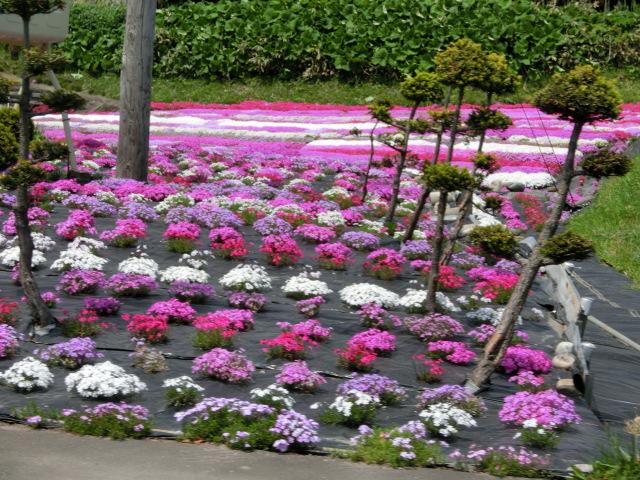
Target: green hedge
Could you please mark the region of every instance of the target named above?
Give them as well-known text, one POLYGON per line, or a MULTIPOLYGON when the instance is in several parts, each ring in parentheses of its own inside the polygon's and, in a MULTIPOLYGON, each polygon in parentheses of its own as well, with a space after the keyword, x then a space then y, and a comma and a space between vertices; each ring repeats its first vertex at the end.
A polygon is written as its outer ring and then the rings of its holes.
MULTIPOLYGON (((395 79, 404 74, 431 67, 434 54, 451 41, 464 36, 507 54, 522 73, 529 77, 539 76, 559 68, 568 68, 578 63, 587 62, 616 67, 624 66, 640 70, 640 13, 623 10, 601 13, 587 7, 570 6, 561 8, 545 7, 528 0, 220 0, 214 3, 205 2, 174 5, 158 10, 155 52, 155 75, 201 78, 234 78, 259 75, 283 78, 311 78, 330 77, 395 79)), ((119 72, 124 16, 124 8, 75 5, 72 12, 70 37, 62 44, 75 67, 92 72, 119 72)))

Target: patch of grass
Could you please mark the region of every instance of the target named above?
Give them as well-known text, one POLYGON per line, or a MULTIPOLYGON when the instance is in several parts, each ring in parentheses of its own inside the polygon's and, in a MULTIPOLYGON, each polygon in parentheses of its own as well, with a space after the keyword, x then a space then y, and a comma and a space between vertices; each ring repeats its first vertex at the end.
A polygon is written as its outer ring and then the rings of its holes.
POLYGON ((636 287, 640 288, 640 197, 636 191, 640 183, 640 156, 634 160, 633 169, 625 177, 610 178, 603 181, 599 192, 592 205, 576 215, 570 220, 569 225, 570 230, 591 240, 594 244, 597 255, 603 260, 632 279, 636 287))
MULTIPOLYGON (((329 104, 361 105, 366 103, 369 97, 389 99, 394 104, 403 105, 408 103, 400 94, 396 83, 389 84, 372 82, 350 83, 337 80, 317 81, 289 80, 289 81, 255 78, 243 80, 215 81, 175 78, 153 78, 152 100, 158 102, 171 102, 178 101, 208 103, 236 103, 247 100, 259 100, 273 102, 282 101, 329 104)), ((60 82, 65 89, 84 92, 113 99, 118 99, 120 82, 118 75, 109 74, 96 76, 81 72, 65 72, 58 75, 60 82)), ((624 102, 640 102, 640 77, 630 75, 623 70, 609 71, 606 76, 617 80, 624 102)), ((513 93, 497 97, 496 101, 507 103, 531 102, 533 95, 546 81, 541 80, 533 82, 525 82, 513 93)), ((8 49, 0 49, 0 71, 17 75, 20 70, 19 63, 12 59, 8 49)), ((479 103, 484 101, 484 94, 476 90, 469 90, 464 101, 471 103, 479 103)), ((49 84, 47 75, 38 77, 38 81, 49 84)))

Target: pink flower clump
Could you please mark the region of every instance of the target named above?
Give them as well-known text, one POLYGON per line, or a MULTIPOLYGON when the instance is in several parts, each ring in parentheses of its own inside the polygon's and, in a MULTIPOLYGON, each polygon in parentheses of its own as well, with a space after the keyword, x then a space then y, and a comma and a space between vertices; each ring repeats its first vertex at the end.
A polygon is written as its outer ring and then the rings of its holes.
POLYGON ((548 373, 552 368, 552 363, 550 358, 544 351, 533 349, 529 347, 520 345, 509 346, 500 365, 507 373, 523 371, 529 371, 535 373, 548 373))
POLYGON ((355 348, 357 347, 371 351, 378 355, 388 355, 396 349, 396 336, 388 332, 375 328, 371 328, 365 331, 356 334, 348 341, 347 348, 355 348))
POLYGON ((194 241, 198 239, 200 235, 200 227, 196 224, 190 222, 183 221, 175 223, 168 225, 168 226, 163 235, 163 238, 168 239, 184 239, 194 241))
POLYGON ((548 389, 537 393, 528 392, 524 391, 505 397, 503 406, 499 413, 499 417, 503 422, 518 425, 522 425, 526 420, 535 419, 539 425, 547 428, 558 429, 581 421, 581 417, 576 413, 575 404, 572 400, 552 389, 548 389))
POLYGON ((301 250, 293 238, 287 235, 269 235, 264 237, 260 251, 266 253, 271 264, 277 266, 286 266, 294 264, 302 258, 303 254, 301 250))
POLYGON ((245 245, 245 241, 241 233, 230 227, 219 227, 211 230, 209 234, 210 245, 212 250, 223 258, 228 259, 237 259, 247 255, 248 251, 245 245))
POLYGON ((427 347, 429 354, 432 358, 443 358, 451 363, 461 365, 466 365, 473 361, 476 357, 475 353, 467 347, 465 343, 461 342, 441 340, 442 341, 429 342, 427 347))
POLYGON ((183 302, 174 298, 167 301, 159 301, 150 306, 147 310, 147 314, 164 316, 172 323, 190 323, 196 315, 195 309, 187 302, 183 302))

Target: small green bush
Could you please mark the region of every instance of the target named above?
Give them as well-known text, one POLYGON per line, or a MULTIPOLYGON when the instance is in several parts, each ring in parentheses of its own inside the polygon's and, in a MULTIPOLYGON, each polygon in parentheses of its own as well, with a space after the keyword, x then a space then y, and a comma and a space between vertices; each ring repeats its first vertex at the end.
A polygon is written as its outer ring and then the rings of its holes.
POLYGON ((588 258, 593 252, 594 247, 592 242, 584 237, 570 231, 567 231, 556 235, 544 243, 540 250, 542 254, 557 263, 562 263, 571 260, 578 260, 588 258))
POLYGON ((13 108, 8 107, 0 108, 0 125, 8 127, 11 131, 16 139, 18 139, 20 134, 20 115, 18 110, 13 108))
POLYGON ((472 244, 482 249, 485 253, 509 258, 515 254, 518 244, 515 234, 503 225, 498 224, 487 226, 477 226, 470 232, 469 237, 472 244))
POLYGON ((544 475, 539 468, 521 463, 517 460, 504 453, 495 450, 484 457, 478 466, 481 471, 501 478, 508 476, 527 478, 540 478, 544 475))
POLYGON ((49 107, 54 112, 62 112, 70 110, 77 110, 83 107, 85 103, 85 99, 76 93, 62 89, 57 89, 53 91, 43 93, 42 98, 43 103, 49 107))
POLYGON ((15 164, 19 158, 19 145, 17 140, 10 127, 0 123, 0 169, 3 170, 15 164))
POLYGON ((622 176, 626 174, 630 171, 632 164, 631 159, 623 153, 616 153, 606 149, 602 149, 585 157, 580 164, 581 169, 588 175, 595 178, 599 178, 613 176, 622 176))
POLYGON ((107 437, 118 440, 129 438, 144 438, 150 434, 152 422, 148 418, 148 411, 142 407, 123 404, 108 403, 97 405, 92 408, 87 408, 72 413, 68 411, 64 419, 64 431, 84 435, 107 437))
POLYGON ((411 434, 398 432, 394 429, 374 429, 372 433, 366 436, 359 441, 354 451, 348 453, 348 457, 352 460, 370 464, 389 465, 395 468, 418 467, 427 467, 444 463, 445 457, 438 442, 430 443, 426 440, 412 438, 411 434), (414 454, 416 458, 403 458, 400 454, 407 451, 393 444, 394 438, 404 438, 411 439, 410 443, 413 448, 409 451, 414 454))
POLYGON ((424 169, 423 180, 429 189, 436 191, 446 192, 450 192, 458 190, 466 190, 474 188, 477 184, 477 180, 467 169, 454 166, 448 163, 438 163, 434 164, 427 164, 424 169))
POLYGON ((63 160, 68 157, 68 146, 63 142, 58 142, 42 138, 43 139, 38 139, 31 142, 30 149, 32 155, 32 159, 36 162, 63 160))

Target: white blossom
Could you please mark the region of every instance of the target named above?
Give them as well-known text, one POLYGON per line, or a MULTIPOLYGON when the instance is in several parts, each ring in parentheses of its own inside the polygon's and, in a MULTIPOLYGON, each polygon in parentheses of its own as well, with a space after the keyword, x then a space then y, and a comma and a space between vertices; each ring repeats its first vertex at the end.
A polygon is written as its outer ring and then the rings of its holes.
POLYGON ((179 281, 194 283, 199 283, 203 284, 208 282, 209 278, 209 274, 205 271, 190 267, 184 266, 174 266, 166 269, 160 273, 160 281, 170 284, 179 281))
POLYGON ((325 296, 333 292, 325 282, 312 278, 312 274, 302 273, 302 274, 289 278, 281 290, 287 295, 295 295, 307 297, 321 296, 325 296))
POLYGON ((368 283, 360 283, 347 286, 340 290, 340 297, 342 301, 352 308, 356 308, 366 304, 376 304, 388 309, 394 308, 398 306, 400 302, 400 297, 395 293, 382 287, 368 283))
POLYGON ((424 410, 419 413, 420 418, 427 424, 429 428, 441 436, 448 437, 457 433, 460 427, 476 427, 477 423, 471 414, 449 403, 443 402, 430 405, 424 410))
POLYGON ((54 376, 49 369, 46 364, 32 357, 28 357, 23 360, 16 362, 8 369, 4 373, 0 374, 0 381, 18 390, 29 392, 37 388, 45 389, 52 385, 54 381, 54 376))
POLYGON ((54 261, 50 268, 55 271, 82 270, 95 270, 102 271, 105 264, 108 263, 108 260, 98 256, 85 249, 69 249, 60 252, 60 255, 58 259, 54 261))
POLYGON ((226 290, 240 290, 248 292, 257 292, 267 290, 271 288, 271 279, 264 267, 258 265, 246 264, 241 264, 232 269, 220 278, 220 283, 226 290))
POLYGON ((91 365, 85 365, 77 371, 69 374, 65 379, 65 384, 69 392, 76 391, 82 398, 108 398, 126 396, 138 393, 147 389, 146 384, 141 381, 136 375, 131 374, 127 374, 123 368, 108 361, 91 365))

